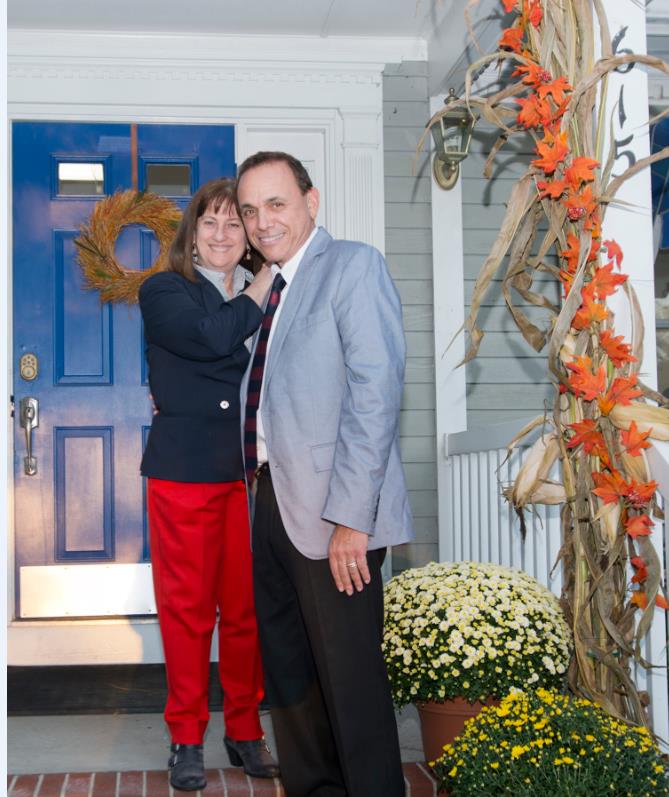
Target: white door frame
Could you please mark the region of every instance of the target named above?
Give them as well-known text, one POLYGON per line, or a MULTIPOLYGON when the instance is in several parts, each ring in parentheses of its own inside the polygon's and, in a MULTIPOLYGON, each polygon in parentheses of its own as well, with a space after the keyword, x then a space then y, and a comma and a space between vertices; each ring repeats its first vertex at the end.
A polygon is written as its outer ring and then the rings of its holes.
MULTIPOLYGON (((406 39, 345 39, 151 35, 91 34, 83 32, 10 31, 8 45, 8 122, 24 119, 34 120, 227 124, 235 124, 237 163, 243 159, 260 132, 268 137, 292 131, 318 131, 324 139, 328 227, 335 236, 363 240, 384 250, 382 72, 386 63, 426 59, 425 43, 406 39)), ((2 500, 8 523, 8 663, 13 665, 96 663, 127 663, 163 661, 156 619, 127 618, 73 621, 14 621, 14 565, 12 487, 13 439, 11 422, 1 431, 7 444, 8 491, 2 500)), ((0 352, 0 368, 12 385, 11 272, 8 268, 7 287, 0 298, 0 314, 7 318, 7 346, 0 352)), ((11 253, 10 220, 4 220, 1 232, 11 253)))

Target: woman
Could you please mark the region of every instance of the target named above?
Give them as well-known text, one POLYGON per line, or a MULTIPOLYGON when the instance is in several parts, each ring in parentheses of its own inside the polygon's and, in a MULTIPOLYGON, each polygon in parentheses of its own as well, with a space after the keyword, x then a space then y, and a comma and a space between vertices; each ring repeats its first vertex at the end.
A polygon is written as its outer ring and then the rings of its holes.
POLYGON ((167 270, 150 277, 141 286, 139 297, 146 339, 151 389, 156 409, 140 471, 148 478, 148 508, 152 570, 167 672, 168 697, 164 715, 171 734, 170 783, 178 790, 204 789, 203 738, 208 721, 209 650, 218 608, 219 673, 224 695, 225 743, 231 763, 258 777, 275 777, 279 771, 266 746, 258 715, 263 683, 253 599, 248 509, 241 450, 239 388, 250 355, 243 342, 261 325, 261 307, 273 277, 265 265, 254 278, 239 262, 251 264, 251 252, 235 206, 234 181, 223 179, 208 182, 197 191, 184 214, 170 251, 167 270))

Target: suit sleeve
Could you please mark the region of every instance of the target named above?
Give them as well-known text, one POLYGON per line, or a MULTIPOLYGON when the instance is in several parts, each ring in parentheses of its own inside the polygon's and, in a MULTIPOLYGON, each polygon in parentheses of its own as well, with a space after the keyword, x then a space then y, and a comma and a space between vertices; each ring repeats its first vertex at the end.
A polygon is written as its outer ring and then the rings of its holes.
POLYGON ((337 294, 335 309, 346 369, 346 381, 328 493, 322 518, 373 535, 379 499, 392 446, 398 432, 406 353, 400 300, 381 254, 375 249, 367 247, 360 249, 346 266, 337 294))
POLYGON ((197 302, 188 289, 184 278, 177 274, 161 273, 146 280, 140 288, 139 301, 147 340, 179 356, 202 361, 214 360, 228 355, 258 328, 262 320, 263 313, 253 300, 243 294, 221 305, 215 312, 209 313, 197 302))

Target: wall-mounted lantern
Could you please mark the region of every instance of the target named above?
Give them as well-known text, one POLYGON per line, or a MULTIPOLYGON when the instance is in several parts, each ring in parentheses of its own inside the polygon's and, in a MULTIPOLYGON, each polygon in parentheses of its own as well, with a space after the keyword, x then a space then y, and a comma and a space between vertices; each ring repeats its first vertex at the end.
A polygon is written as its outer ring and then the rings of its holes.
POLYGON ((456 184, 459 173, 459 163, 467 157, 475 122, 475 118, 466 107, 459 106, 449 110, 448 106, 457 99, 452 87, 445 101, 447 108, 439 120, 432 125, 431 130, 436 150, 433 161, 433 174, 437 183, 442 189, 449 190, 456 184))

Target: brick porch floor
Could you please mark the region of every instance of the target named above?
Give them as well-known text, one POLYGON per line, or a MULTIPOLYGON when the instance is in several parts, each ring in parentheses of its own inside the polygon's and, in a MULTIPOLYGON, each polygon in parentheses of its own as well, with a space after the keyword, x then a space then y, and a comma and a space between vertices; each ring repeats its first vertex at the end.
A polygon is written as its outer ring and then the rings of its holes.
MULTIPOLYGON (((131 771, 125 772, 7 775, 7 797, 178 797, 183 792, 175 792, 169 785, 166 771, 131 771)), ((240 769, 227 768, 207 770, 208 785, 205 791, 193 793, 197 797, 284 797, 284 792, 279 780, 269 781, 247 777, 240 769)), ((436 797, 436 787, 426 765, 421 763, 403 763, 407 797, 436 797)))

